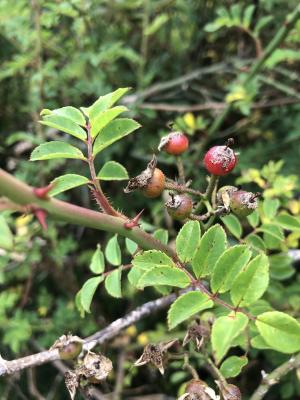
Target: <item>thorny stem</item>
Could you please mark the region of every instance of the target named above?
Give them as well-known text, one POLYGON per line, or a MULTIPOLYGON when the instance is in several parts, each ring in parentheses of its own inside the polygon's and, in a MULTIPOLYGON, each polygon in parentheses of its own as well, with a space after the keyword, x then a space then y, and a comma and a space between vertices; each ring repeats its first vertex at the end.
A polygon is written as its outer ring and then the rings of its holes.
POLYGON ((192 189, 187 187, 187 186, 174 183, 170 182, 166 182, 165 185, 165 189, 171 190, 175 191, 179 193, 188 193, 199 197, 203 197, 204 195, 203 193, 197 190, 192 189))
POLYGON ((95 192, 94 193, 95 197, 101 208, 105 213, 113 216, 127 218, 123 214, 119 213, 109 202, 107 198, 103 192, 99 181, 97 177, 94 164, 93 147, 93 139, 91 135, 91 127, 88 121, 86 125, 87 135, 87 145, 88 157, 87 159, 92 180, 92 183, 94 187, 95 192))
POLYGON ((130 239, 137 243, 142 249, 154 249, 159 250, 167 254, 177 262, 178 258, 175 251, 168 246, 164 245, 158 240, 138 227, 127 229, 124 225, 124 219, 102 213, 78 206, 52 198, 43 200, 35 196, 33 188, 22 182, 0 168, 0 196, 4 196, 17 205, 12 209, 16 210, 19 204, 21 209, 28 206, 34 206, 45 210, 50 215, 59 221, 66 222, 104 231, 113 233, 117 233, 130 239))

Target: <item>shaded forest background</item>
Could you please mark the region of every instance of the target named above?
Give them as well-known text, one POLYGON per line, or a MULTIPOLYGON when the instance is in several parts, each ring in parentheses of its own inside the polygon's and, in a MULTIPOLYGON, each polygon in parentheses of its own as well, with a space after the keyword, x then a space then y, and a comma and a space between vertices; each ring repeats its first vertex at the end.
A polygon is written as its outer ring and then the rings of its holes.
MULTIPOLYGON (((183 160, 189 175, 193 172, 193 185, 200 188, 207 178, 202 163, 202 154, 210 145, 223 143, 229 137, 234 137, 240 156, 233 177, 223 179, 225 183, 246 184, 249 190, 265 190, 268 197, 279 197, 292 214, 298 216, 300 212, 299 187, 300 153, 300 20, 289 34, 283 45, 271 55, 265 68, 246 87, 241 84, 244 75, 282 25, 286 14, 299 3, 295 0, 218 1, 208 0, 71 0, 67 1, 31 0, 0 0, 0 166, 33 186, 43 186, 60 174, 70 172, 83 174, 80 163, 54 160, 37 165, 28 161, 30 152, 37 144, 60 136, 57 132, 39 124, 39 114, 42 108, 54 109, 68 104, 77 107, 90 104, 98 97, 120 87, 130 86, 132 90, 122 101, 130 110, 130 115, 143 125, 138 133, 110 147, 97 162, 97 169, 110 159, 121 162, 133 177, 143 169, 157 147, 160 137, 168 132, 170 123, 189 134, 192 152, 183 160), (216 119, 229 105, 232 109, 219 130, 211 134, 210 129, 216 119)), ((91 313, 81 319, 75 305, 75 295, 90 275, 88 265, 98 242, 105 248, 109 235, 49 220, 49 231, 44 235, 31 216, 15 218, 8 214, 15 233, 18 247, 12 259, 4 252, 0 252, 0 352, 11 358, 31 353, 42 347, 49 347, 61 335, 70 331, 81 336, 89 335, 138 305, 156 296, 150 289, 136 294, 128 285, 124 289, 124 299, 111 300, 102 287, 97 293, 91 313)), ((125 365, 124 393, 129 396, 141 393, 167 393, 174 399, 187 375, 171 369, 165 379, 131 368, 132 362, 147 342, 169 338, 164 324, 165 314, 161 313, 141 322, 127 331, 122 338, 130 350, 125 365)), ((0 399, 66 399, 63 377, 50 365, 0 382, 0 399), (41 393, 39 397, 35 392, 36 387, 41 393)), ((168 228, 171 238, 178 226, 171 223, 164 213, 161 200, 154 200, 148 203, 140 195, 130 195, 130 202, 123 193, 123 182, 106 183, 104 188, 119 209, 132 216, 144 207, 147 229, 168 228)), ((300 317, 299 278, 291 260, 279 260, 269 294, 277 306, 300 317)), ((253 360, 238 382, 247 397, 260 381, 259 370, 276 366, 286 357, 273 351, 264 352, 253 350, 253 360)), ((300 377, 288 375, 268 398, 297 399, 300 395, 300 377)), ((87 189, 78 188, 60 197, 95 209, 87 189)), ((161 167, 171 175, 176 171, 172 158, 164 155, 158 157, 161 167)), ((286 248, 299 249, 299 233, 289 234, 285 244, 286 248)), ((116 341, 106 350, 115 361, 123 344, 116 341)), ((124 241, 120 239, 125 263, 131 260, 124 241)), ((104 390, 110 391, 115 385, 114 376, 104 390)))

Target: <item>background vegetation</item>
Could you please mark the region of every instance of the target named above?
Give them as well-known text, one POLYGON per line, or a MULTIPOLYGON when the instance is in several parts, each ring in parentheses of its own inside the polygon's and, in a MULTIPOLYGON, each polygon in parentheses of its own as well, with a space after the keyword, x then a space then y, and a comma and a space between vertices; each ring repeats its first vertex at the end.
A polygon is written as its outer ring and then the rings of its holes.
MULTIPOLYGON (((52 109, 71 104, 75 106, 88 105, 101 95, 120 87, 131 86, 132 90, 123 100, 142 127, 136 135, 114 145, 104 152, 99 164, 111 159, 121 162, 133 176, 142 170, 156 148, 160 137, 168 131, 167 125, 171 122, 190 135, 192 152, 184 160, 187 172, 194 174, 193 185, 201 187, 206 176, 202 163, 203 151, 212 144, 224 142, 227 137, 234 137, 240 154, 238 166, 235 170, 236 183, 244 185, 251 190, 264 190, 265 199, 279 198, 282 206, 296 216, 300 213, 299 187, 300 149, 300 73, 300 20, 282 44, 270 57, 264 70, 246 85, 242 84, 246 72, 283 24, 285 15, 298 4, 297 0, 218 1, 208 0, 121 0, 117 1, 87 0, 19 0, 13 3, 9 0, 0 0, 0 110, 0 166, 31 185, 42 186, 57 176, 68 172, 69 164, 55 160, 37 165, 28 161, 30 152, 39 143, 58 136, 58 132, 39 124, 39 111, 44 108, 52 109), (232 109, 219 130, 213 131, 214 122, 228 105, 232 109)), ((142 303, 157 296, 151 290, 135 293, 125 286, 124 298, 111 300, 103 287, 98 291, 92 306, 92 313, 81 319, 75 305, 75 295, 91 274, 89 267, 91 257, 98 243, 104 248, 111 236, 49 220, 48 233, 41 232, 39 225, 30 215, 16 218, 5 212, 16 239, 16 247, 12 255, 0 248, 0 353, 9 359, 36 351, 40 347, 49 347, 62 334, 71 331, 80 336, 87 336, 142 303)), ((116 361, 125 342, 129 350, 125 357, 124 397, 137 394, 166 393, 174 399, 188 374, 171 367, 166 378, 159 378, 151 371, 131 369, 132 362, 149 341, 168 339, 164 324, 165 314, 161 313, 131 328, 106 351, 116 361)), ((268 301, 275 307, 299 318, 300 304, 298 267, 286 254, 287 250, 299 248, 299 230, 287 233, 269 252, 276 252, 271 272, 273 279, 267 294, 268 301)), ((61 374, 49 365, 0 382, 1 399, 65 399, 66 392, 61 374)), ((139 195, 124 196, 121 182, 106 184, 105 189, 117 207, 132 215, 144 208, 149 231, 154 231, 158 225, 168 229, 171 240, 177 228, 164 214, 161 200, 148 202, 139 195)), ((286 356, 272 351, 253 350, 252 359, 236 382, 247 399, 260 380, 260 369, 269 370, 286 360, 286 356)), ((297 399, 300 395, 299 372, 287 375, 267 398, 297 399)), ((61 197, 94 209, 87 189, 76 189, 61 197)), ((172 176, 176 171, 172 158, 159 157, 161 167, 172 176)), ((124 264, 130 260, 124 239, 120 239, 124 264)), ((74 161, 71 172, 81 172, 81 164, 74 161)), ((111 391, 116 383, 113 376, 104 391, 111 391)), ((226 183, 232 183, 232 176, 226 183)))

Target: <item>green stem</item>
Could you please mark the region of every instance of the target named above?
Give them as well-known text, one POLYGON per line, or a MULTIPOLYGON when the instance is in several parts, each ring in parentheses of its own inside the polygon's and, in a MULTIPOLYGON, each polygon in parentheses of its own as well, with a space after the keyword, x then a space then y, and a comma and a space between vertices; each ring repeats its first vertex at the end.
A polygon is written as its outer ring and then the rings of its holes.
POLYGON ((94 164, 93 147, 93 139, 91 135, 91 127, 89 121, 86 126, 87 134, 87 147, 88 157, 87 159, 92 180, 92 183, 94 187, 95 192, 94 193, 96 199, 99 203, 101 210, 108 214, 113 216, 127 218, 124 216, 116 210, 114 208, 110 203, 105 195, 102 190, 101 185, 97 177, 94 164))
POLYGON ((175 191, 179 193, 188 193, 199 197, 203 197, 205 195, 199 191, 189 188, 183 185, 178 185, 174 183, 170 182, 166 182, 165 185, 165 189, 171 190, 175 191))
POLYGON ((210 178, 209 183, 207 187, 206 191, 203 198, 199 203, 196 208, 194 213, 196 214, 200 213, 203 209, 204 208, 204 204, 203 200, 207 200, 210 201, 211 199, 212 194, 218 182, 219 177, 215 175, 211 175, 210 178))
POLYGON ((130 229, 124 228, 124 219, 119 217, 112 216, 78 206, 52 198, 43 200, 35 196, 32 187, 18 180, 0 168, 0 196, 4 196, 15 203, 25 206, 32 205, 39 207, 45 210, 52 216, 58 220, 96 229, 118 234, 131 239, 144 249, 156 249, 164 252, 177 261, 178 260, 176 252, 153 237, 141 229, 137 227, 130 229))
POLYGON ((176 163, 178 171, 179 177, 179 183, 181 184, 185 184, 185 177, 184 166, 182 160, 180 156, 177 156, 176 159, 176 163))

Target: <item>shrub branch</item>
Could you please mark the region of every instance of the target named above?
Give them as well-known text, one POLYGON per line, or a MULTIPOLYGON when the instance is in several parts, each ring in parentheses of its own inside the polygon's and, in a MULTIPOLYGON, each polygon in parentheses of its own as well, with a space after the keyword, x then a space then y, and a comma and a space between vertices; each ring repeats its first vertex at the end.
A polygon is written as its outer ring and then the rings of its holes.
POLYGON ((263 399, 266 394, 272 386, 276 384, 289 372, 300 367, 300 354, 296 355, 297 356, 292 356, 289 360, 278 367, 268 374, 265 374, 260 385, 252 395, 249 400, 259 400, 263 399))
MULTIPOLYGON (((168 307, 176 298, 176 294, 171 294, 169 295, 146 303, 132 311, 123 317, 116 320, 102 330, 88 337, 84 340, 83 349, 86 351, 93 349, 97 345, 101 344, 117 336, 120 332, 122 330, 135 323, 139 320, 153 313, 158 310, 168 307)), ((59 360, 60 360, 59 351, 55 349, 40 352, 35 354, 10 361, 4 360, 0 355, 0 376, 13 374, 19 371, 59 360)))

